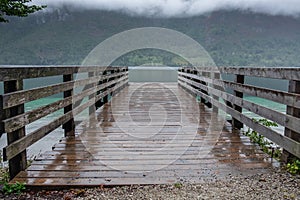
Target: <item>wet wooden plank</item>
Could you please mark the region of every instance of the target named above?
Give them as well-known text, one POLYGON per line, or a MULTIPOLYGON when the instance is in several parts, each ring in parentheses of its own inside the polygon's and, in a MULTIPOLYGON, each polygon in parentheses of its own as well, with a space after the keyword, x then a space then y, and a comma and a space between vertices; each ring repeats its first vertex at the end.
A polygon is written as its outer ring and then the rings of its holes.
POLYGON ((200 105, 192 95, 190 95, 175 84, 168 84, 150 83, 148 84, 132 84, 116 95, 110 103, 104 105, 97 113, 95 121, 83 123, 81 127, 77 127, 77 136, 73 138, 63 138, 58 144, 53 147, 53 151, 46 152, 40 155, 25 172, 20 173, 13 181, 25 182, 29 186, 79 186, 147 184, 157 184, 183 182, 197 182, 224 177, 229 174, 254 174, 260 172, 268 172, 268 168, 272 166, 266 155, 255 146, 250 143, 248 138, 237 133, 231 131, 231 127, 221 118, 208 109, 200 105))
MULTIPOLYGON (((151 178, 163 177, 167 179, 168 178, 175 177, 179 175, 179 177, 199 177, 200 173, 202 177, 205 176, 211 176, 211 173, 215 171, 222 171, 223 174, 228 173, 233 173, 229 166, 226 168, 219 168, 214 165, 209 165, 202 168, 194 169, 189 169, 189 172, 185 171, 188 169, 175 169, 173 170, 169 169, 165 170, 165 169, 153 172, 149 171, 139 171, 141 172, 133 171, 117 171, 112 169, 108 170, 101 169, 96 171, 64 171, 60 170, 54 171, 41 171, 39 174, 35 171, 31 171, 21 172, 18 177, 21 178, 58 178, 56 177, 65 178, 70 178, 74 177, 83 178, 108 178, 106 177, 113 178, 140 178, 144 177, 151 178)), ((248 169, 244 171, 250 171, 254 167, 258 169, 267 166, 260 163, 258 164, 252 164, 252 166, 247 168, 248 169)), ((246 165, 242 167, 247 167, 246 165)), ((241 170, 236 170, 239 171, 241 170)))
MULTIPOLYGON (((148 146, 155 148, 165 146, 163 145, 168 145, 168 147, 186 147, 187 145, 192 146, 198 146, 202 145, 203 140, 196 141, 196 142, 192 140, 191 141, 187 140, 183 142, 180 140, 181 141, 176 141, 176 143, 169 143, 165 141, 155 141, 147 142, 149 141, 144 142, 134 141, 135 142, 121 141, 114 142, 110 141, 105 142, 97 141, 99 142, 90 141, 86 143, 77 143, 73 144, 69 143, 65 144, 60 144, 53 146, 53 150, 59 151, 57 150, 64 150, 67 146, 69 150, 75 149, 74 150, 78 149, 82 149, 83 150, 89 147, 98 148, 106 147, 110 147, 111 148, 121 146, 119 147, 128 148, 144 148, 148 146)), ((249 141, 245 142, 231 142, 231 143, 230 147, 238 147, 242 144, 245 146, 253 146, 253 144, 249 141)), ((220 142, 216 144, 215 143, 215 147, 219 147, 223 146, 226 142, 220 143, 220 142)))
POLYGON ((232 162, 240 162, 251 161, 252 163, 255 161, 262 161, 266 159, 265 155, 261 153, 257 153, 253 150, 248 150, 248 151, 238 153, 238 151, 235 153, 224 152, 215 153, 206 157, 199 155, 195 152, 188 154, 183 155, 175 154, 168 152, 170 154, 162 154, 149 152, 149 154, 145 153, 141 155, 138 153, 130 152, 123 154, 111 154, 108 152, 102 155, 97 154, 94 152, 89 152, 92 154, 78 154, 74 155, 66 154, 58 156, 52 155, 44 155, 36 158, 36 160, 54 162, 58 163, 56 164, 67 162, 75 162, 79 164, 92 161, 90 164, 96 165, 101 164, 109 164, 111 167, 116 166, 143 166, 143 170, 145 165, 166 165, 170 164, 175 165, 197 165, 206 164, 210 162, 215 161, 211 164, 216 164, 216 161, 221 162, 227 163, 232 162), (248 154, 253 153, 253 156, 248 154))
POLYGON ((265 173, 265 166, 260 166, 263 168, 258 168, 259 166, 255 166, 255 169, 249 169, 241 171, 239 170, 234 171, 230 170, 214 169, 208 169, 196 171, 189 171, 189 173, 186 173, 186 169, 181 176, 181 174, 175 171, 174 173, 170 172, 165 174, 165 176, 158 176, 161 174, 157 172, 157 176, 153 175, 148 176, 144 174, 139 173, 135 173, 131 176, 125 175, 123 177, 121 172, 117 177, 111 176, 113 177, 97 177, 97 172, 95 177, 91 177, 87 174, 82 174, 88 177, 81 177, 77 175, 70 177, 56 177, 50 178, 45 174, 40 177, 24 177, 16 178, 11 182, 24 182, 27 186, 32 187, 63 187, 78 186, 82 187, 87 186, 112 185, 114 186, 119 185, 132 185, 137 184, 141 185, 154 184, 172 184, 180 182, 185 183, 185 182, 192 183, 204 183, 208 181, 215 181, 220 179, 224 179, 228 176, 241 175, 247 176, 248 175, 253 175, 257 173, 265 173))

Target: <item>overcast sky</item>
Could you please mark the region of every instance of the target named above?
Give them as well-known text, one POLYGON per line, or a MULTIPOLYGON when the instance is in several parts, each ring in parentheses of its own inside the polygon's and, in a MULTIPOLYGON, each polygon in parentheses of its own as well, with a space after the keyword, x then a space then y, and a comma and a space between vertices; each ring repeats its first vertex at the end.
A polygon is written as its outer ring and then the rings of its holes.
POLYGON ((33 0, 34 3, 42 3, 49 6, 49 8, 54 7, 58 7, 63 4, 72 5, 72 7, 84 9, 96 9, 103 10, 124 11, 130 14, 134 14, 146 16, 175 17, 184 16, 199 15, 214 11, 225 9, 230 9, 249 10, 254 12, 263 13, 274 15, 284 15, 299 16, 300 12, 300 0, 33 0))

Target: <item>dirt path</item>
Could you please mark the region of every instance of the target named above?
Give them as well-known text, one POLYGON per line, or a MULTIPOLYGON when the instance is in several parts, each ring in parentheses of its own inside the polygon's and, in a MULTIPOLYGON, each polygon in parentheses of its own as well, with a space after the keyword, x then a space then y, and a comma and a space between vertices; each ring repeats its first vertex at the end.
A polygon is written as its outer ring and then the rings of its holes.
POLYGON ((282 171, 275 171, 269 174, 259 174, 248 177, 228 177, 225 179, 208 182, 200 184, 195 184, 181 183, 170 185, 158 185, 136 186, 132 186, 112 187, 108 188, 101 186, 96 188, 84 189, 76 189, 53 191, 27 191, 19 195, 0 196, 1 199, 62 199, 66 200, 77 199, 139 199, 206 199, 287 199, 300 199, 300 176, 294 176, 282 171))

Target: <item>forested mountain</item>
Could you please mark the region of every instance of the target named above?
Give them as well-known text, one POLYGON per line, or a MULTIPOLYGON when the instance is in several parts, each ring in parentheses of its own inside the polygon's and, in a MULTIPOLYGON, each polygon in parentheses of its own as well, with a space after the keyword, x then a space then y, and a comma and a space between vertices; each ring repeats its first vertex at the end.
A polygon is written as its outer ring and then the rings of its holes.
MULTIPOLYGON (((97 44, 115 34, 129 29, 141 27, 162 27, 176 30, 184 33, 196 40, 209 52, 217 65, 222 66, 234 65, 269 66, 300 66, 300 19, 286 16, 271 16, 263 14, 255 14, 250 12, 232 11, 220 11, 200 16, 185 18, 151 18, 132 16, 120 13, 104 11, 88 11, 70 10, 63 8, 50 12, 41 12, 26 18, 12 18, 9 23, 0 23, 0 65, 9 64, 60 64, 80 64, 85 57, 97 44)), ((170 65, 183 65, 187 63, 170 53, 151 49, 132 52, 118 59, 112 64, 119 65, 140 65, 146 63, 158 63, 170 65)))

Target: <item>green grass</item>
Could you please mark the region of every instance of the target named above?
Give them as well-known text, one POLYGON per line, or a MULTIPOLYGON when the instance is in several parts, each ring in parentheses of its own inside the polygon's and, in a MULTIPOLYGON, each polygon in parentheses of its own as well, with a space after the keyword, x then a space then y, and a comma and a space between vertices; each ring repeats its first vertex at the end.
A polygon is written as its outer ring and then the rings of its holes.
POLYGON ((176 183, 175 182, 174 187, 179 189, 184 186, 182 184, 182 183, 176 183))
POLYGON ((17 182, 13 184, 5 183, 3 187, 3 192, 6 194, 10 194, 14 193, 19 194, 25 190, 26 188, 24 183, 21 183, 17 182))
MULTIPOLYGON (((273 158, 280 159, 281 155, 281 149, 275 147, 275 145, 264 137, 264 136, 255 131, 249 128, 248 129, 245 133, 245 135, 249 137, 251 141, 252 142, 257 144, 261 147, 262 151, 273 157, 273 158)), ((254 121, 263 125, 267 127, 277 127, 278 125, 278 124, 269 120, 265 119, 261 119, 255 120, 257 119, 251 119, 254 121)))
POLYGON ((296 159, 286 165, 287 171, 292 174, 294 175, 299 174, 300 174, 300 160, 298 159, 296 159))
MULTIPOLYGON (((6 194, 10 194, 14 193, 19 194, 26 189, 25 184, 23 183, 17 182, 13 184, 10 184, 9 181, 10 180, 9 171, 7 167, 0 167, 0 185, 2 185, 2 191, 6 194)), ((0 153, 0 157, 2 158, 2 153, 0 153)), ((0 159, 0 162, 2 162, 2 159, 0 159)))

